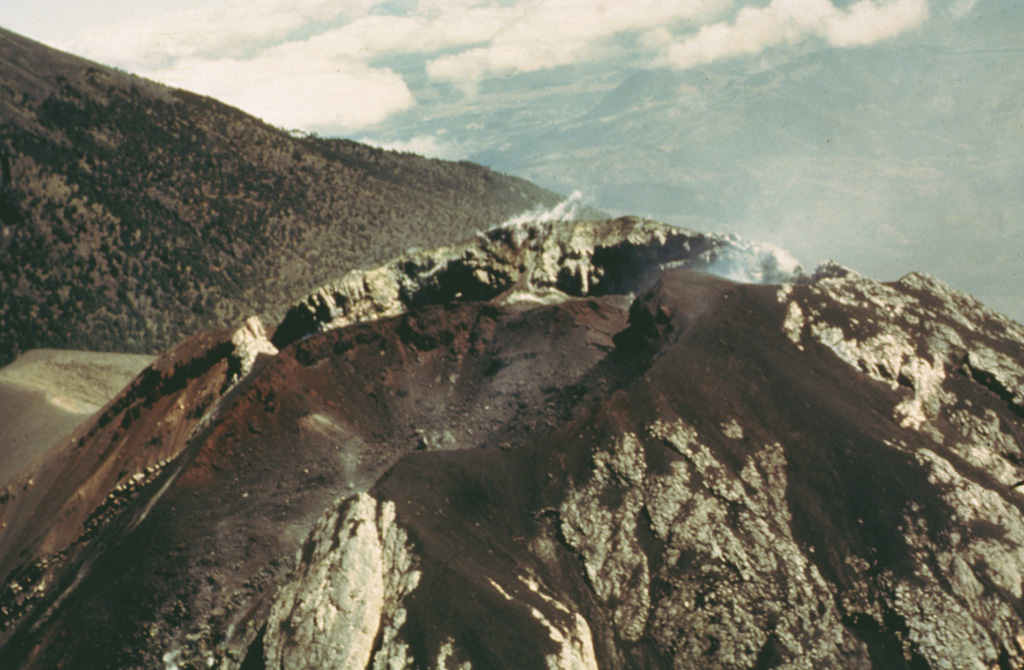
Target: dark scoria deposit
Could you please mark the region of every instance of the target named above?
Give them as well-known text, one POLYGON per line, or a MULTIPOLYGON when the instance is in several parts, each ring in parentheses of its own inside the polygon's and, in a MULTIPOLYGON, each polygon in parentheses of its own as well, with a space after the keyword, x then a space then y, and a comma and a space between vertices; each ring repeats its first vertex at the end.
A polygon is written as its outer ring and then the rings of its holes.
POLYGON ((836 266, 788 278, 730 238, 702 235, 634 219, 504 227, 452 248, 409 254, 377 270, 351 273, 297 304, 269 336, 255 319, 237 331, 197 335, 156 361, 91 421, 9 483, 0 498, 0 656, 4 668, 751 668, 1006 669, 1024 666, 1024 494, 1024 328, 926 275, 881 284, 836 266), (705 272, 746 259, 769 284, 736 283, 705 272))

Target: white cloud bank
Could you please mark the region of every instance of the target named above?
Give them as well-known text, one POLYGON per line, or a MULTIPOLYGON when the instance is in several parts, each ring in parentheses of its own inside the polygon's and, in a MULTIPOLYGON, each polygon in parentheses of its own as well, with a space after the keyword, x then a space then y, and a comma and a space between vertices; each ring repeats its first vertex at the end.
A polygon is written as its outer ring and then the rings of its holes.
POLYGON ((196 58, 243 57, 289 40, 288 36, 309 25, 354 20, 370 10, 374 2, 366 0, 348 0, 344 4, 325 0, 214 0, 206 4, 118 22, 87 30, 61 46, 104 62, 131 63, 144 69, 153 69, 165 66, 180 58, 196 58))
POLYGON ((687 68, 734 56, 756 54, 778 45, 794 45, 812 38, 820 38, 837 47, 868 45, 894 37, 920 25, 929 17, 928 0, 860 0, 846 9, 840 9, 829 0, 772 0, 769 5, 762 7, 743 7, 733 21, 705 25, 693 36, 672 45, 669 51, 669 59, 677 68, 687 68))
POLYGON ((253 58, 246 59, 224 58, 219 59, 185 58, 178 60, 169 68, 138 72, 143 75, 175 86, 211 96, 244 110, 280 127, 305 129, 327 126, 353 130, 372 125, 414 105, 414 98, 403 79, 387 68, 372 68, 357 59, 310 49, 304 44, 290 44, 268 50, 253 58))
MULTIPOLYGON (((449 84, 471 95, 484 80, 581 63, 596 63, 614 67, 643 67, 668 62, 683 68, 818 38, 836 47, 870 44, 893 37, 924 23, 929 13, 928 0, 858 0, 842 9, 829 0, 759 0, 692 0, 669 2, 662 0, 516 0, 498 3, 487 0, 411 0, 401 3, 382 3, 377 0, 210 0, 207 4, 89 30, 59 47, 176 86, 216 97, 283 127, 352 133, 367 128, 417 104, 408 81, 389 64, 401 55, 428 77, 418 85, 449 84)), ((969 11, 977 0, 951 0, 958 15, 969 11)))
MULTIPOLYGON (((170 12, 159 16, 122 22, 110 27, 90 30, 62 47, 100 61, 118 66, 148 78, 217 98, 282 127, 308 129, 325 125, 348 131, 371 125, 412 106, 415 101, 403 78, 390 69, 370 66, 367 55, 373 42, 351 39, 376 3, 372 0, 347 0, 344 4, 325 0, 250 0, 244 3, 230 2, 170 12), (330 27, 341 22, 341 29, 330 27)), ((372 41, 373 29, 366 29, 364 34, 372 41)))
POLYGON ((433 79, 453 83, 471 92, 484 78, 536 71, 586 61, 599 60, 607 56, 606 40, 621 33, 643 33, 660 31, 713 18, 732 5, 732 0, 691 0, 687 2, 667 2, 663 0, 594 0, 584 1, 562 0, 524 0, 501 10, 499 30, 484 44, 459 53, 442 56, 427 62, 426 73, 433 79))

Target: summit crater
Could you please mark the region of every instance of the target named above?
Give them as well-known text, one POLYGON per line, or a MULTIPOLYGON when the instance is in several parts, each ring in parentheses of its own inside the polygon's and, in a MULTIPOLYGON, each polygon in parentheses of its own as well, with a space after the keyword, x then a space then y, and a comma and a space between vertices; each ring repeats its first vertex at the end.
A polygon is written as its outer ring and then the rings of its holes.
POLYGON ((250 321, 241 329, 196 336, 159 359, 93 421, 9 483, 0 502, 3 630, 0 651, 13 667, 706 668, 1013 668, 1024 662, 1019 576, 1024 565, 1024 432, 1018 399, 1024 361, 1022 327, 924 274, 884 284, 833 265, 783 278, 737 240, 630 219, 500 227, 438 250, 412 252, 374 270, 351 272, 296 303, 275 329, 250 321), (742 265, 770 283, 739 282, 707 272, 742 265))

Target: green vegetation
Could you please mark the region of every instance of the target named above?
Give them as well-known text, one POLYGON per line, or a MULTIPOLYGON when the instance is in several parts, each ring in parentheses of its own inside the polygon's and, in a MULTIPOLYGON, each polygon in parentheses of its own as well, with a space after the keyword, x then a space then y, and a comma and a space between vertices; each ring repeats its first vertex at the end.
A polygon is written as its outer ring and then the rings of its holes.
POLYGON ((248 314, 260 314, 274 323, 291 300, 347 270, 374 265, 412 246, 430 246, 465 237, 532 206, 557 203, 558 195, 474 164, 447 162, 381 150, 349 141, 293 136, 211 99, 176 90, 61 55, 60 67, 46 68, 59 56, 41 46, 5 33, 0 36, 0 138, 4 182, 0 183, 0 365, 28 348, 47 347, 155 353, 197 330, 237 325, 248 314))

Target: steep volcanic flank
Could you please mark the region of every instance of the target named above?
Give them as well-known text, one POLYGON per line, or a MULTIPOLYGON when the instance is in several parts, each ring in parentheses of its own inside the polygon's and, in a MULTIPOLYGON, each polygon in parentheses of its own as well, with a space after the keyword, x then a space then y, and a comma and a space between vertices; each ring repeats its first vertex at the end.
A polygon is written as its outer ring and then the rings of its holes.
POLYGON ((296 306, 269 339, 254 321, 238 332, 198 337, 161 359, 89 426, 9 485, 0 507, 4 667, 350 668, 821 668, 1014 668, 1024 663, 1020 573, 1024 565, 1023 453, 1024 329, 926 276, 883 285, 835 267, 788 285, 739 284, 700 272, 735 249, 727 239, 630 220, 498 229, 463 245, 407 256, 374 272, 349 274, 296 306))
POLYGON ((561 197, 525 182, 467 162, 455 163, 384 151, 349 141, 294 136, 214 100, 164 86, 68 55, 0 29, 0 365, 11 361, 18 352, 42 346, 155 353, 200 330, 224 327, 252 314, 279 319, 281 310, 306 290, 356 267, 372 267, 412 246, 434 246, 455 241, 537 205, 553 206, 561 197))

